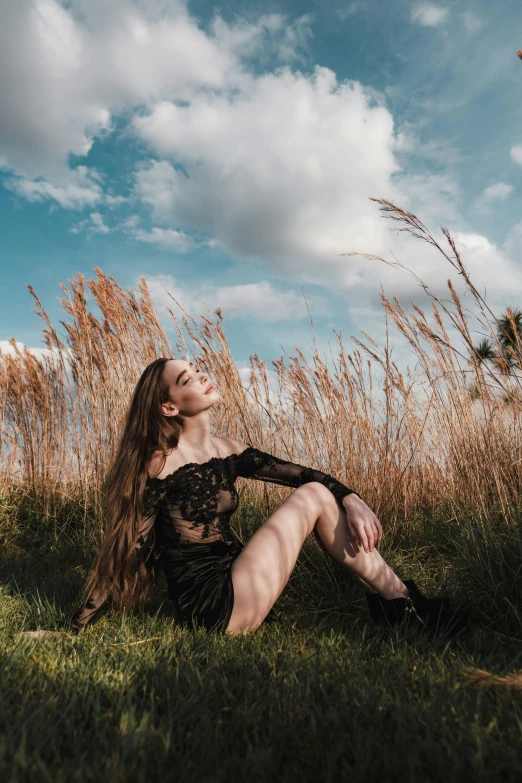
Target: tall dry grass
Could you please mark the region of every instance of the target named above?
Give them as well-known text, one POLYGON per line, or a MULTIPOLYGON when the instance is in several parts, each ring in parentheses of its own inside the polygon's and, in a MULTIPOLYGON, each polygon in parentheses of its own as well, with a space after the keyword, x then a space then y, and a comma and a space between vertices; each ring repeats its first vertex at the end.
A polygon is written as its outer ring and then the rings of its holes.
MULTIPOLYGON (((419 513, 473 514, 475 519, 488 520, 499 514, 505 526, 516 524, 521 486, 522 449, 520 380, 516 375, 502 376, 473 353, 472 327, 452 283, 448 280, 449 301, 439 299, 419 280, 432 303, 430 315, 413 303, 409 313, 397 301, 381 296, 388 330, 394 328, 407 340, 420 368, 415 374, 401 372, 391 357, 389 345, 380 346, 367 334, 364 341, 352 337, 355 346, 350 353, 337 331, 337 355, 331 351, 331 368, 314 345, 310 364, 298 347, 292 355, 272 361, 278 388, 270 385, 268 364, 252 354, 249 384, 244 387, 227 342, 223 316, 219 309, 196 321, 180 307, 181 315, 169 308, 177 338, 173 346, 158 318, 144 279, 139 282, 139 293, 123 290, 116 280, 96 268, 96 278, 87 281, 79 273, 63 290, 64 334, 60 337, 34 290, 30 287, 42 325, 46 356, 39 358, 13 344, 13 354, 0 356, 1 477, 4 487, 24 486, 43 513, 51 513, 58 498, 71 497, 84 508, 100 509, 100 488, 132 389, 144 367, 157 356, 178 356, 196 361, 215 380, 223 401, 212 410, 212 431, 247 441, 283 457, 326 470, 356 489, 388 526, 402 526, 419 513)), ((496 342, 496 318, 471 281, 451 234, 443 228, 445 244, 439 242, 416 216, 385 200, 376 200, 383 214, 416 239, 433 245, 473 295, 481 328, 496 342)), ((252 493, 281 493, 281 488, 261 486, 250 487, 252 493)))

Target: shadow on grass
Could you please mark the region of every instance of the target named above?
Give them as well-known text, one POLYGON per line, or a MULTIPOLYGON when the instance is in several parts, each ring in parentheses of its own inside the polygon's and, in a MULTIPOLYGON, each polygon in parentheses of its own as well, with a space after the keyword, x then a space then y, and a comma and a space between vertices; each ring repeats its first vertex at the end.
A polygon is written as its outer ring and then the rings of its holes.
MULTIPOLYGON (((81 605, 82 592, 89 574, 92 561, 85 563, 85 554, 79 546, 70 545, 54 549, 44 547, 39 551, 19 552, 0 552, 0 585, 9 591, 10 595, 19 597, 26 607, 26 619, 23 630, 32 630, 43 627, 52 630, 68 630, 72 616, 81 605)), ((143 607, 143 611, 150 613, 159 613, 167 617, 175 616, 173 603, 168 599, 166 581, 161 573, 154 595, 143 607)))
MULTIPOLYGON (((0 649, 2 662, 0 685, 0 778, 6 782, 143 781, 154 780, 221 781, 254 777, 256 781, 401 781, 516 781, 522 774, 518 692, 514 688, 466 687, 463 670, 473 667, 503 675, 522 666, 522 647, 506 645, 480 627, 450 643, 403 629, 379 630, 369 624, 362 587, 349 574, 327 558, 312 544, 307 546, 277 606, 282 622, 241 638, 190 630, 176 623, 161 575, 153 600, 137 612, 109 614, 78 637, 19 638, 20 628, 64 629, 75 608, 90 566, 80 545, 18 549, 0 554, 0 579, 17 606, 4 612, 0 649)), ((435 579, 437 575, 413 558, 404 561, 418 576, 435 579)), ((401 553, 390 554, 400 562, 401 553)))
MULTIPOLYGON (((7 781, 146 781, 150 780, 221 781, 253 779, 257 781, 398 781, 516 781, 522 773, 517 694, 507 689, 463 687, 461 664, 473 662, 486 668, 499 653, 490 647, 481 655, 413 639, 371 633, 361 626, 352 629, 351 636, 320 631, 287 633, 275 627, 249 637, 224 638, 204 631, 185 632, 154 617, 142 623, 135 618, 125 629, 113 629, 105 621, 102 635, 93 628, 80 638, 25 640, 4 651, 0 695, 0 728, 3 739, 0 779, 7 781)), ((520 662, 517 656, 503 662, 508 667, 520 662)))

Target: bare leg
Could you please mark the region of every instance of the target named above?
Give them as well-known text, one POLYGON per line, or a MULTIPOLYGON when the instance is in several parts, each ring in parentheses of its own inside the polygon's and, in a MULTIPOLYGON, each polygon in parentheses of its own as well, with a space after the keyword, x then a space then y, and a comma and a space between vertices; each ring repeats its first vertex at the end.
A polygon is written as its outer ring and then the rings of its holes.
POLYGON ((256 630, 275 603, 284 588, 293 569, 305 539, 315 529, 322 546, 329 555, 353 572, 358 579, 387 599, 408 596, 406 587, 387 565, 377 551, 366 553, 355 544, 349 534, 346 515, 326 486, 315 482, 310 482, 298 488, 285 500, 253 535, 232 564, 231 573, 234 592, 234 607, 225 632, 231 634, 256 630))
POLYGON ((321 493, 322 484, 315 487, 320 497, 321 513, 316 523, 315 532, 319 543, 325 552, 342 565, 350 570, 368 589, 376 591, 385 599, 391 599, 408 596, 408 589, 385 561, 376 549, 371 552, 367 553, 354 540, 350 535, 345 510, 339 506, 332 494, 325 486, 321 493))

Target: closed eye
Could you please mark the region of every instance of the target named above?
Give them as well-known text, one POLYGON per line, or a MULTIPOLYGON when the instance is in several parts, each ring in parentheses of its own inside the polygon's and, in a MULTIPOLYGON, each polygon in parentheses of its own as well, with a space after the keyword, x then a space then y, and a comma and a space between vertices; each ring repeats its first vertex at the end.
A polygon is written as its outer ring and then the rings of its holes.
MULTIPOLYGON (((182 384, 185 385, 187 384, 189 379, 188 379, 182 384)), ((200 372, 199 368, 197 371, 196 369, 196 372, 200 372)))

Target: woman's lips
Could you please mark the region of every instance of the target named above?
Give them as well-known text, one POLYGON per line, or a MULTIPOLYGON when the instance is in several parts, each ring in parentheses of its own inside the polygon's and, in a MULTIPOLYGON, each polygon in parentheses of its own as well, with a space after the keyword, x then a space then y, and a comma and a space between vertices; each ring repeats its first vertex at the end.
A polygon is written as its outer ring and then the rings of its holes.
POLYGON ((214 386, 212 385, 210 385, 207 389, 205 393, 206 394, 207 394, 214 390, 214 386))

